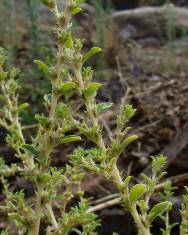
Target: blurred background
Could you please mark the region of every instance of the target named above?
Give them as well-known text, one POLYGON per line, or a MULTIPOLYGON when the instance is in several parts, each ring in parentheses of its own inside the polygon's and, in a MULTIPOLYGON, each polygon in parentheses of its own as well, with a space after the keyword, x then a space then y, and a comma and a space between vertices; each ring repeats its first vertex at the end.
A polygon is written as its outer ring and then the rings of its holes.
MULTIPOLYGON (((133 175, 137 183, 141 172, 150 173, 150 156, 162 153, 168 157, 167 176, 177 187, 173 200, 175 207, 179 208, 183 188, 188 182, 188 42, 188 0, 87 0, 83 5, 83 11, 73 21, 72 31, 75 36, 85 39, 85 50, 95 45, 103 48, 103 53, 89 61, 95 70, 95 79, 104 84, 97 97, 98 101, 110 101, 114 103, 113 110, 101 115, 100 120, 104 127, 106 135, 111 135, 115 124, 116 114, 121 101, 132 104, 138 111, 130 125, 134 127, 131 131, 139 135, 139 139, 136 143, 131 145, 119 160, 119 166, 123 173, 133 175)), ((53 32, 54 20, 47 8, 41 5, 39 0, 0 0, 0 47, 6 48, 9 58, 9 66, 19 67, 21 71, 20 81, 24 87, 21 93, 21 99, 31 104, 30 110, 23 113, 23 124, 32 126, 34 122, 32 115, 43 110, 42 101, 44 94, 50 91, 49 82, 34 64, 33 59, 39 59, 49 64, 53 63, 56 48, 55 39, 53 32)), ((135 235, 135 229, 132 221, 120 206, 113 205, 98 211, 102 224, 98 234, 109 235, 116 231, 121 235, 135 235)), ((83 186, 87 195, 94 198, 96 204, 98 199, 106 197, 108 201, 117 196, 113 186, 100 177, 88 176, 83 186)), ((6 131, 0 127, 0 155, 10 164, 16 161, 12 152, 5 143, 6 131)), ((15 179, 11 179, 11 184, 15 189, 24 188, 29 198, 33 193, 32 186, 24 182, 19 176, 15 179)), ((71 152, 73 146, 65 149, 57 149, 58 159, 54 160, 54 165, 61 166, 66 162, 66 155, 71 152)), ((180 219, 178 213, 172 212, 171 220, 176 222, 180 219)), ((158 227, 161 222, 159 219, 153 229, 155 235, 159 234, 158 227)), ((6 223, 0 220, 0 228, 4 227, 6 223)), ((59 7, 63 7, 63 0, 59 0, 59 7)), ((28 132, 28 136, 34 132, 32 128, 28 132)), ((153 201, 159 200, 154 195, 153 201)), ((177 232, 175 226, 173 233, 177 232)), ((70 93, 70 98, 75 95, 70 93)), ((82 145, 88 146, 87 142, 82 145)))

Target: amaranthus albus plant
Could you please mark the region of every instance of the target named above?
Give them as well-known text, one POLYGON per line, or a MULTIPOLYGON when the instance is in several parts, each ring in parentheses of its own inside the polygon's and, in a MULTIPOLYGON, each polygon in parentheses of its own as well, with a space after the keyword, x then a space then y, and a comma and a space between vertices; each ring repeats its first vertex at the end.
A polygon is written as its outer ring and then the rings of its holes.
MULTIPOLYGON (((39 235, 41 229, 48 235, 66 235, 73 231, 83 235, 92 235, 97 234, 96 229, 99 224, 97 217, 89 208, 89 202, 84 196, 81 185, 86 171, 100 174, 115 185, 121 196, 121 205, 130 212, 137 226, 139 235, 150 235, 153 221, 160 216, 167 216, 172 204, 166 196, 162 202, 150 207, 150 199, 159 181, 165 174, 161 169, 167 160, 164 156, 152 157, 152 177, 143 175, 143 182, 130 187, 131 176, 124 178, 117 166, 117 160, 128 145, 137 139, 137 135, 127 135, 130 129, 127 125, 128 121, 133 117, 136 111, 131 105, 121 104, 120 110, 117 116, 117 125, 114 136, 105 141, 102 127, 99 122, 99 114, 112 107, 112 103, 96 103, 96 96, 101 84, 93 81, 93 70, 84 63, 93 55, 100 52, 100 48, 95 47, 84 53, 82 40, 73 37, 71 31, 71 21, 73 16, 81 11, 82 0, 66 0, 63 10, 59 9, 56 0, 42 0, 52 13, 56 20, 55 32, 57 39, 56 63, 49 66, 39 60, 34 61, 44 73, 51 85, 51 94, 44 94, 44 105, 47 111, 43 114, 36 114, 35 118, 38 123, 36 134, 28 140, 25 136, 21 116, 22 110, 30 108, 27 103, 21 103, 18 91, 22 88, 18 80, 19 70, 14 68, 6 72, 6 59, 5 52, 1 48, 0 55, 0 74, 1 102, 2 106, 0 122, 1 126, 7 129, 8 133, 6 137, 7 144, 15 151, 15 156, 19 159, 18 163, 7 166, 1 158, 0 173, 3 190, 5 196, 4 205, 0 207, 8 216, 9 221, 13 221, 19 234, 39 235), (78 146, 69 157, 69 162, 63 167, 52 167, 51 163, 57 146, 82 140, 80 135, 85 137, 95 144, 95 148, 85 149, 78 146), (23 190, 14 193, 10 190, 8 178, 18 174, 33 185, 35 193, 28 201, 23 190), (84 105, 83 118, 77 118, 72 110, 70 102, 65 102, 67 93, 72 90, 78 94, 84 105), (69 204, 75 196, 79 203, 70 208, 69 204), (79 133, 73 136, 69 133, 79 133)), ((188 202, 186 194, 184 200, 184 205, 181 210, 182 220, 180 227, 180 235, 186 235, 188 224, 187 208, 188 202)), ((168 225, 165 231, 163 228, 163 234, 171 234, 168 225)), ((1 232, 8 235, 8 230, 1 232)))

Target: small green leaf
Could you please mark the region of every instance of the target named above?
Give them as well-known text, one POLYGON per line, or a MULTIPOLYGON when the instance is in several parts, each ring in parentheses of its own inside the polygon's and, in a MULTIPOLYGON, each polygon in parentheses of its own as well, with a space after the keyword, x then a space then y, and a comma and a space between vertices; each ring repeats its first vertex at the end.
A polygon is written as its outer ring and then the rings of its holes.
POLYGON ((20 148, 27 152, 31 153, 32 155, 36 156, 40 153, 39 152, 34 146, 27 144, 23 144, 19 147, 22 147, 20 148))
POLYGON ((136 109, 133 108, 132 105, 121 105, 120 111, 117 117, 117 124, 118 128, 123 129, 126 123, 135 115, 136 109))
POLYGON ((72 38, 71 33, 67 33, 66 37, 65 44, 67 48, 72 48, 73 46, 73 42, 72 38))
POLYGON ((71 11, 72 15, 74 15, 82 11, 82 8, 78 7, 74 7, 71 11))
POLYGON ((123 149, 124 150, 129 144, 138 139, 138 136, 137 135, 133 135, 128 137, 124 140, 123 141, 121 144, 121 145, 123 149))
POLYGON ((77 126, 79 130, 79 131, 94 142, 96 143, 98 139, 97 134, 98 136, 98 133, 100 130, 98 126, 94 126, 90 128, 88 126, 84 125, 83 126, 79 125, 77 126))
MULTIPOLYGON (((0 101, 5 101, 6 99, 7 98, 3 95, 0 95, 0 101)), ((2 110, 1 108, 0 110, 2 110)))
POLYGON ((0 80, 5 80, 7 78, 8 74, 8 72, 0 71, 0 80))
POLYGON ((68 106, 62 102, 59 102, 57 105, 56 109, 56 113, 57 117, 61 118, 65 118, 70 120, 72 118, 71 113, 68 106))
POLYGON ((120 143, 117 141, 115 141, 112 143, 111 154, 114 155, 114 153, 117 157, 124 151, 127 146, 138 138, 138 136, 137 135, 134 135, 130 136, 126 138, 120 143))
POLYGON ((37 114, 36 113, 35 118, 39 123, 42 127, 47 128, 49 127, 50 123, 49 118, 47 117, 41 116, 37 114))
POLYGON ((62 92, 67 92, 75 88, 75 83, 73 82, 65 82, 67 83, 63 83, 60 89, 61 89, 62 92))
POLYGON ((139 205, 140 209, 143 215, 145 212, 146 212, 148 207, 145 201, 144 200, 140 200, 139 205))
POLYGON ((93 73, 94 72, 91 67, 83 67, 82 74, 82 76, 84 80, 91 80, 93 73))
POLYGON ((34 60, 34 63, 47 75, 49 75, 49 69, 47 65, 43 62, 39 60, 34 60))
POLYGON ((1 231, 0 235, 9 235, 8 229, 4 229, 6 230, 1 231))
POLYGON ((82 61, 83 63, 89 59, 89 58, 98 53, 102 51, 102 49, 98 47, 94 47, 90 49, 83 57, 82 61))
POLYGON ((112 107, 113 103, 109 102, 103 102, 105 103, 101 103, 97 104, 97 112, 100 113, 103 111, 112 107))
POLYGON ((166 164, 166 160, 167 158, 165 156, 161 155, 157 157, 153 156, 151 156, 152 162, 152 170, 154 174, 158 174, 160 172, 161 174, 161 168, 162 170, 165 164, 166 164))
POLYGON ((17 213, 11 212, 13 213, 8 213, 8 217, 11 218, 9 219, 16 222, 16 224, 21 224, 22 227, 25 227, 26 226, 26 222, 25 219, 27 219, 17 213))
POLYGON ((18 108, 18 113, 22 112, 22 111, 28 107, 30 105, 27 103, 22 103, 24 104, 20 104, 18 108))
POLYGON ((102 84, 98 83, 92 82, 94 83, 91 83, 88 87, 85 92, 85 95, 88 97, 94 96, 99 88, 102 86, 100 85, 102 84))
POLYGON ((72 37, 70 32, 62 32, 59 34, 59 38, 60 42, 66 46, 66 48, 72 48, 73 46, 73 42, 72 37))
POLYGON ((44 174, 40 174, 38 177, 38 181, 43 184, 45 184, 49 182, 51 178, 51 175, 46 173, 42 173, 44 174))
POLYGON ((14 79, 19 75, 20 71, 19 69, 14 67, 14 69, 13 67, 10 71, 10 78, 13 79, 14 79))
POLYGON ((129 184, 132 177, 130 176, 129 176, 125 178, 124 182, 124 186, 127 188, 129 184))
POLYGON ((133 186, 130 191, 130 199, 131 203, 136 203, 143 195, 146 191, 146 186, 143 184, 137 184, 133 186))
POLYGON ((71 136, 67 136, 59 139, 58 142, 60 144, 68 143, 72 142, 76 142, 81 140, 81 137, 80 136, 70 135, 71 136))
POLYGON ((5 55, 5 51, 1 46, 0 49, 0 66, 2 66, 5 62, 7 60, 7 56, 5 55))
POLYGON ((162 202, 154 206, 150 211, 148 217, 150 223, 152 223, 155 218, 161 215, 172 206, 172 203, 168 201, 164 201, 166 202, 162 202))

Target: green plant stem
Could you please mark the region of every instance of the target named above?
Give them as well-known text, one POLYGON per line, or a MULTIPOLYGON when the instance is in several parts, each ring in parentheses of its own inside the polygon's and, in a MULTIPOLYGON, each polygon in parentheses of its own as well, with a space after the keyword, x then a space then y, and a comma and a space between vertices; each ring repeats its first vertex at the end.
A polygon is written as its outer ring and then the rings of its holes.
POLYGON ((182 226, 180 226, 180 235, 186 235, 187 233, 186 234, 186 229, 182 226))
MULTIPOLYGON (((62 45, 59 41, 58 45, 57 54, 57 62, 55 66, 55 73, 56 77, 51 79, 52 83, 52 95, 49 114, 49 120, 50 118, 52 128, 54 127, 55 111, 56 109, 59 96, 56 93, 61 77, 62 60, 64 51, 64 45, 62 45)), ((46 206, 49 214, 50 220, 54 228, 55 229, 59 228, 58 227, 57 223, 53 214, 52 207, 51 209, 49 205, 41 205, 41 198, 40 191, 41 190, 37 191, 36 208, 37 214, 36 225, 36 229, 34 234, 32 235, 38 235, 42 213, 44 206, 46 206)), ((53 147, 50 144, 50 137, 51 139, 50 132, 46 130, 44 139, 44 143, 43 143, 41 152, 42 152, 47 159, 50 155, 53 147)), ((66 21, 63 28, 60 29, 64 31, 68 30, 69 23, 71 18, 71 16, 68 10, 71 1, 67 0, 67 2, 65 12, 65 17, 66 21)), ((56 14, 57 16, 60 14, 56 6, 56 14)), ((43 168, 40 169, 44 170, 43 168)))
MULTIPOLYGON (((55 67, 55 78, 52 78, 51 82, 52 84, 52 95, 49 114, 49 120, 50 118, 52 129, 54 125, 54 123, 55 111, 57 106, 58 98, 59 98, 57 94, 56 94, 61 77, 62 60, 64 52, 64 45, 61 45, 63 44, 59 42, 58 44, 57 55, 57 61, 55 67)), ((50 139, 50 135, 48 129, 45 134, 44 143, 44 150, 45 154, 44 155, 48 158, 51 152, 51 147, 49 147, 50 139), (45 151, 46 150, 48 151, 45 151)), ((68 28, 71 17, 71 16, 68 11, 69 5, 69 0, 67 0, 67 2, 65 12, 65 17, 66 21, 63 28, 61 28, 62 31, 66 31, 68 28)), ((58 12, 57 6, 55 10, 57 17, 59 14, 59 10, 58 12)))
POLYGON ((55 216, 53 212, 52 207, 50 204, 46 204, 46 207, 48 214, 50 220, 52 225, 54 226, 52 227, 56 230, 54 231, 57 231, 59 227, 58 226, 55 216))
MULTIPOLYGON (((117 167, 117 163, 115 162, 113 166, 113 168, 111 172, 109 173, 113 182, 120 191, 125 198, 127 198, 127 196, 123 191, 123 185, 124 185, 120 172, 117 167)), ((87 112, 93 124, 93 126, 99 126, 98 118, 95 115, 95 109, 94 111, 92 100, 85 97, 84 101, 87 112)), ((142 231, 142 234, 145 235, 150 235, 150 229, 145 227, 136 209, 136 207, 131 207, 131 213, 140 231, 142 231)), ((79 66, 74 68, 75 75, 80 87, 83 92, 85 88, 81 73, 81 63, 79 66)), ((106 151, 106 147, 101 133, 102 132, 98 131, 97 136, 97 144, 99 148, 106 151)))
POLYGON ((185 209, 186 213, 183 213, 182 217, 182 221, 180 225, 180 235, 187 235, 188 227, 188 208, 186 205, 185 209))
POLYGON ((150 230, 150 229, 145 227, 143 224, 143 222, 142 222, 140 217, 138 213, 136 208, 136 204, 133 204, 131 208, 131 213, 134 219, 134 220, 136 223, 138 227, 138 228, 142 235, 151 235, 150 230))
MULTIPOLYGON (((148 229, 143 223, 137 211, 136 206, 135 204, 131 205, 133 204, 129 203, 130 211, 131 214, 134 219, 136 224, 137 224, 138 228, 142 233, 142 235, 148 235, 152 234, 150 232, 149 226, 148 229)), ((112 180, 118 189, 123 193, 122 194, 124 198, 127 198, 128 196, 126 192, 122 192, 123 187, 124 184, 119 171, 116 165, 115 164, 114 168, 111 173, 112 180)))
MULTIPOLYGON (((17 129, 19 134, 19 136, 23 143, 25 143, 25 141, 21 127, 21 125, 19 121, 19 117, 17 113, 14 115, 13 116, 13 123, 16 124, 17 129)), ((35 166, 33 156, 29 156, 31 157, 27 158, 26 163, 30 171, 31 170, 35 167, 33 166, 35 166)), ((17 148, 17 152, 20 157, 22 154, 19 149, 20 148, 17 148)))
MULTIPOLYGON (((95 116, 95 112, 93 108, 93 104, 92 104, 91 100, 86 97, 84 100, 85 100, 85 103, 86 109, 91 120, 93 124, 93 126, 99 126, 99 123, 97 117, 95 116)), ((123 184, 122 177, 121 179, 120 173, 117 167, 116 162, 115 163, 111 172, 111 176, 113 181, 117 187, 118 189, 122 189, 123 184)), ((82 90, 84 90, 84 85, 81 73, 81 65, 79 65, 78 68, 75 68, 75 75, 81 89, 82 90)), ((106 151, 106 147, 101 133, 99 131, 97 134, 97 140, 98 138, 97 144, 99 148, 106 151)))
POLYGON ((58 51, 57 55, 58 53, 57 62, 55 68, 56 71, 55 72, 57 76, 54 80, 53 82, 52 80, 52 96, 50 110, 49 116, 51 120, 52 122, 55 114, 55 110, 57 105, 58 97, 56 94, 56 90, 58 86, 61 74, 61 68, 62 64, 61 63, 61 59, 63 55, 63 47, 64 49, 63 45, 59 45, 58 47, 58 51))
POLYGON ((121 191, 122 191, 122 188, 124 184, 123 185, 123 181, 119 171, 116 164, 115 164, 112 171, 111 172, 112 181, 113 181, 117 188, 121 191))
MULTIPOLYGON (((96 116, 95 115, 95 114, 91 100, 86 97, 85 98, 85 104, 87 112, 92 122, 93 126, 99 126, 98 120, 96 116)), ((74 68, 75 75, 80 87, 83 92, 85 87, 84 85, 81 73, 81 67, 83 66, 79 65, 78 68, 74 68)), ((103 140, 102 136, 100 132, 98 132, 97 135, 97 143, 98 147, 102 149, 102 150, 106 150, 105 144, 103 140)))
MULTIPOLYGON (((52 121, 53 119, 55 114, 55 110, 57 105, 58 97, 56 94, 56 89, 58 88, 59 82, 61 78, 62 59, 63 58, 64 50, 64 46, 60 41, 58 44, 57 61, 55 68, 55 73, 57 77, 52 82, 52 96, 50 112, 49 116, 52 121)), ((71 18, 71 14, 69 12, 69 7, 72 3, 72 0, 66 0, 65 18, 65 20, 64 27, 61 28, 61 32, 69 30, 68 29, 71 18)), ((58 15, 59 13, 57 7, 56 10, 56 14, 58 15)))
MULTIPOLYGON (((92 104, 91 100, 86 97, 85 98, 85 106, 88 114, 92 122, 93 126, 99 126, 99 123, 97 117, 95 116, 95 112, 93 108, 93 104, 92 104)), ((116 163, 115 163, 112 170, 111 175, 113 181, 118 188, 118 189, 122 188, 123 182, 122 180, 118 169, 116 163)), ((83 92, 84 90, 84 85, 81 73, 81 65, 77 67, 79 68, 75 68, 75 75, 80 87, 83 92)), ((106 147, 101 133, 99 131, 97 134, 97 143, 98 147, 105 151, 106 151, 106 147)))
MULTIPOLYGON (((23 142, 21 143, 25 143, 25 139, 23 135, 21 124, 19 120, 19 116, 17 112, 15 111, 18 107, 18 102, 16 96, 16 94, 12 95, 12 97, 11 97, 8 95, 9 93, 7 90, 5 85, 2 85, 1 88, 4 96, 6 97, 7 101, 7 105, 10 111, 9 114, 9 120, 14 126, 15 124, 20 140, 23 142)), ((25 163, 30 170, 32 170, 34 167, 34 160, 32 156, 29 156, 31 157, 27 158, 25 163)), ((18 155, 19 156, 20 156, 21 158, 22 154, 20 151, 19 146, 12 146, 13 148, 15 147, 15 149, 18 155)), ((9 131, 10 129, 10 125, 5 124, 7 123, 2 123, 2 125, 6 127, 9 131)))
POLYGON ((149 206, 149 201, 152 194, 151 192, 150 192, 146 194, 145 201, 146 208, 143 214, 142 215, 142 216, 143 219, 142 219, 146 225, 147 223, 148 225, 147 218, 149 206))
POLYGON ((42 213, 42 208, 41 204, 42 200, 42 193, 43 189, 39 187, 38 188, 37 193, 35 206, 36 218, 35 223, 33 227, 33 229, 31 233, 31 235, 38 235, 40 230, 40 225, 42 213))
POLYGON ((166 231, 167 235, 170 235, 170 231, 169 222, 169 211, 166 211, 165 222, 166 231))

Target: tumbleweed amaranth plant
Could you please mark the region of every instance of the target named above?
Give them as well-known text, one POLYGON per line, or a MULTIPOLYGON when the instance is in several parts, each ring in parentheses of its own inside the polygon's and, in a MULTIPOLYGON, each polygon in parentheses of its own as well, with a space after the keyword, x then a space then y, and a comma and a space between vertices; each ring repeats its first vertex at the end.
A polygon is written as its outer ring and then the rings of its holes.
MULTIPOLYGON (((112 103, 96 103, 96 96, 101 84, 92 80, 93 70, 84 63, 93 55, 100 52, 100 48, 95 47, 83 54, 83 41, 73 37, 71 31, 71 22, 72 16, 80 12, 82 0, 66 0, 63 10, 59 9, 56 0, 43 0, 42 2, 49 8, 56 20, 55 32, 57 39, 56 63, 49 66, 39 60, 35 60, 35 62, 48 79, 51 85, 51 94, 44 94, 44 105, 47 111, 43 114, 36 114, 35 118, 38 123, 36 133, 31 139, 26 138, 21 118, 22 110, 29 108, 28 103, 21 103, 19 96, 19 91, 22 87, 18 79, 19 71, 15 67, 6 72, 6 59, 5 52, 1 48, 0 55, 0 84, 1 92, 0 101, 2 105, 0 123, 7 131, 6 141, 15 152, 15 156, 19 159, 18 163, 8 166, 1 158, 0 165, 0 175, 5 197, 4 204, 0 207, 8 216, 9 220, 13 222, 19 234, 38 235, 41 230, 43 234, 52 235, 66 235, 72 232, 82 235, 97 235, 96 229, 99 224, 97 217, 89 207, 89 201, 84 196, 81 185, 86 171, 103 175, 107 179, 113 182, 121 196, 121 205, 130 212, 137 226, 139 235, 150 235, 152 224, 155 219, 171 209, 172 203, 165 199, 151 208, 149 202, 159 181, 166 174, 161 170, 167 160, 164 156, 152 157, 152 177, 143 175, 143 182, 131 186, 131 175, 124 178, 117 166, 117 160, 128 145, 137 139, 137 135, 128 135, 129 128, 127 124, 137 111, 130 105, 122 104, 117 119, 117 125, 114 136, 105 141, 102 127, 99 123, 99 114, 112 107, 112 103), (59 145, 68 144, 82 139, 78 133, 88 138, 96 146, 86 150, 80 147, 76 148, 69 157, 69 162, 63 167, 52 167, 51 161, 55 157, 54 152, 59 145), (20 176, 33 185, 35 194, 27 200, 23 190, 19 191, 10 191, 9 176, 20 176), (81 116, 74 113, 72 109, 72 101, 65 99, 71 91, 78 92, 85 108, 81 116), (70 207, 70 203, 74 197, 79 202, 74 206, 70 207)), ((185 196, 181 213, 183 220, 180 227, 181 235, 187 235, 187 196, 185 196)), ((166 226, 166 230, 163 229, 163 234, 169 235, 169 226, 166 226)), ((8 235, 8 230, 1 232, 8 235)))

